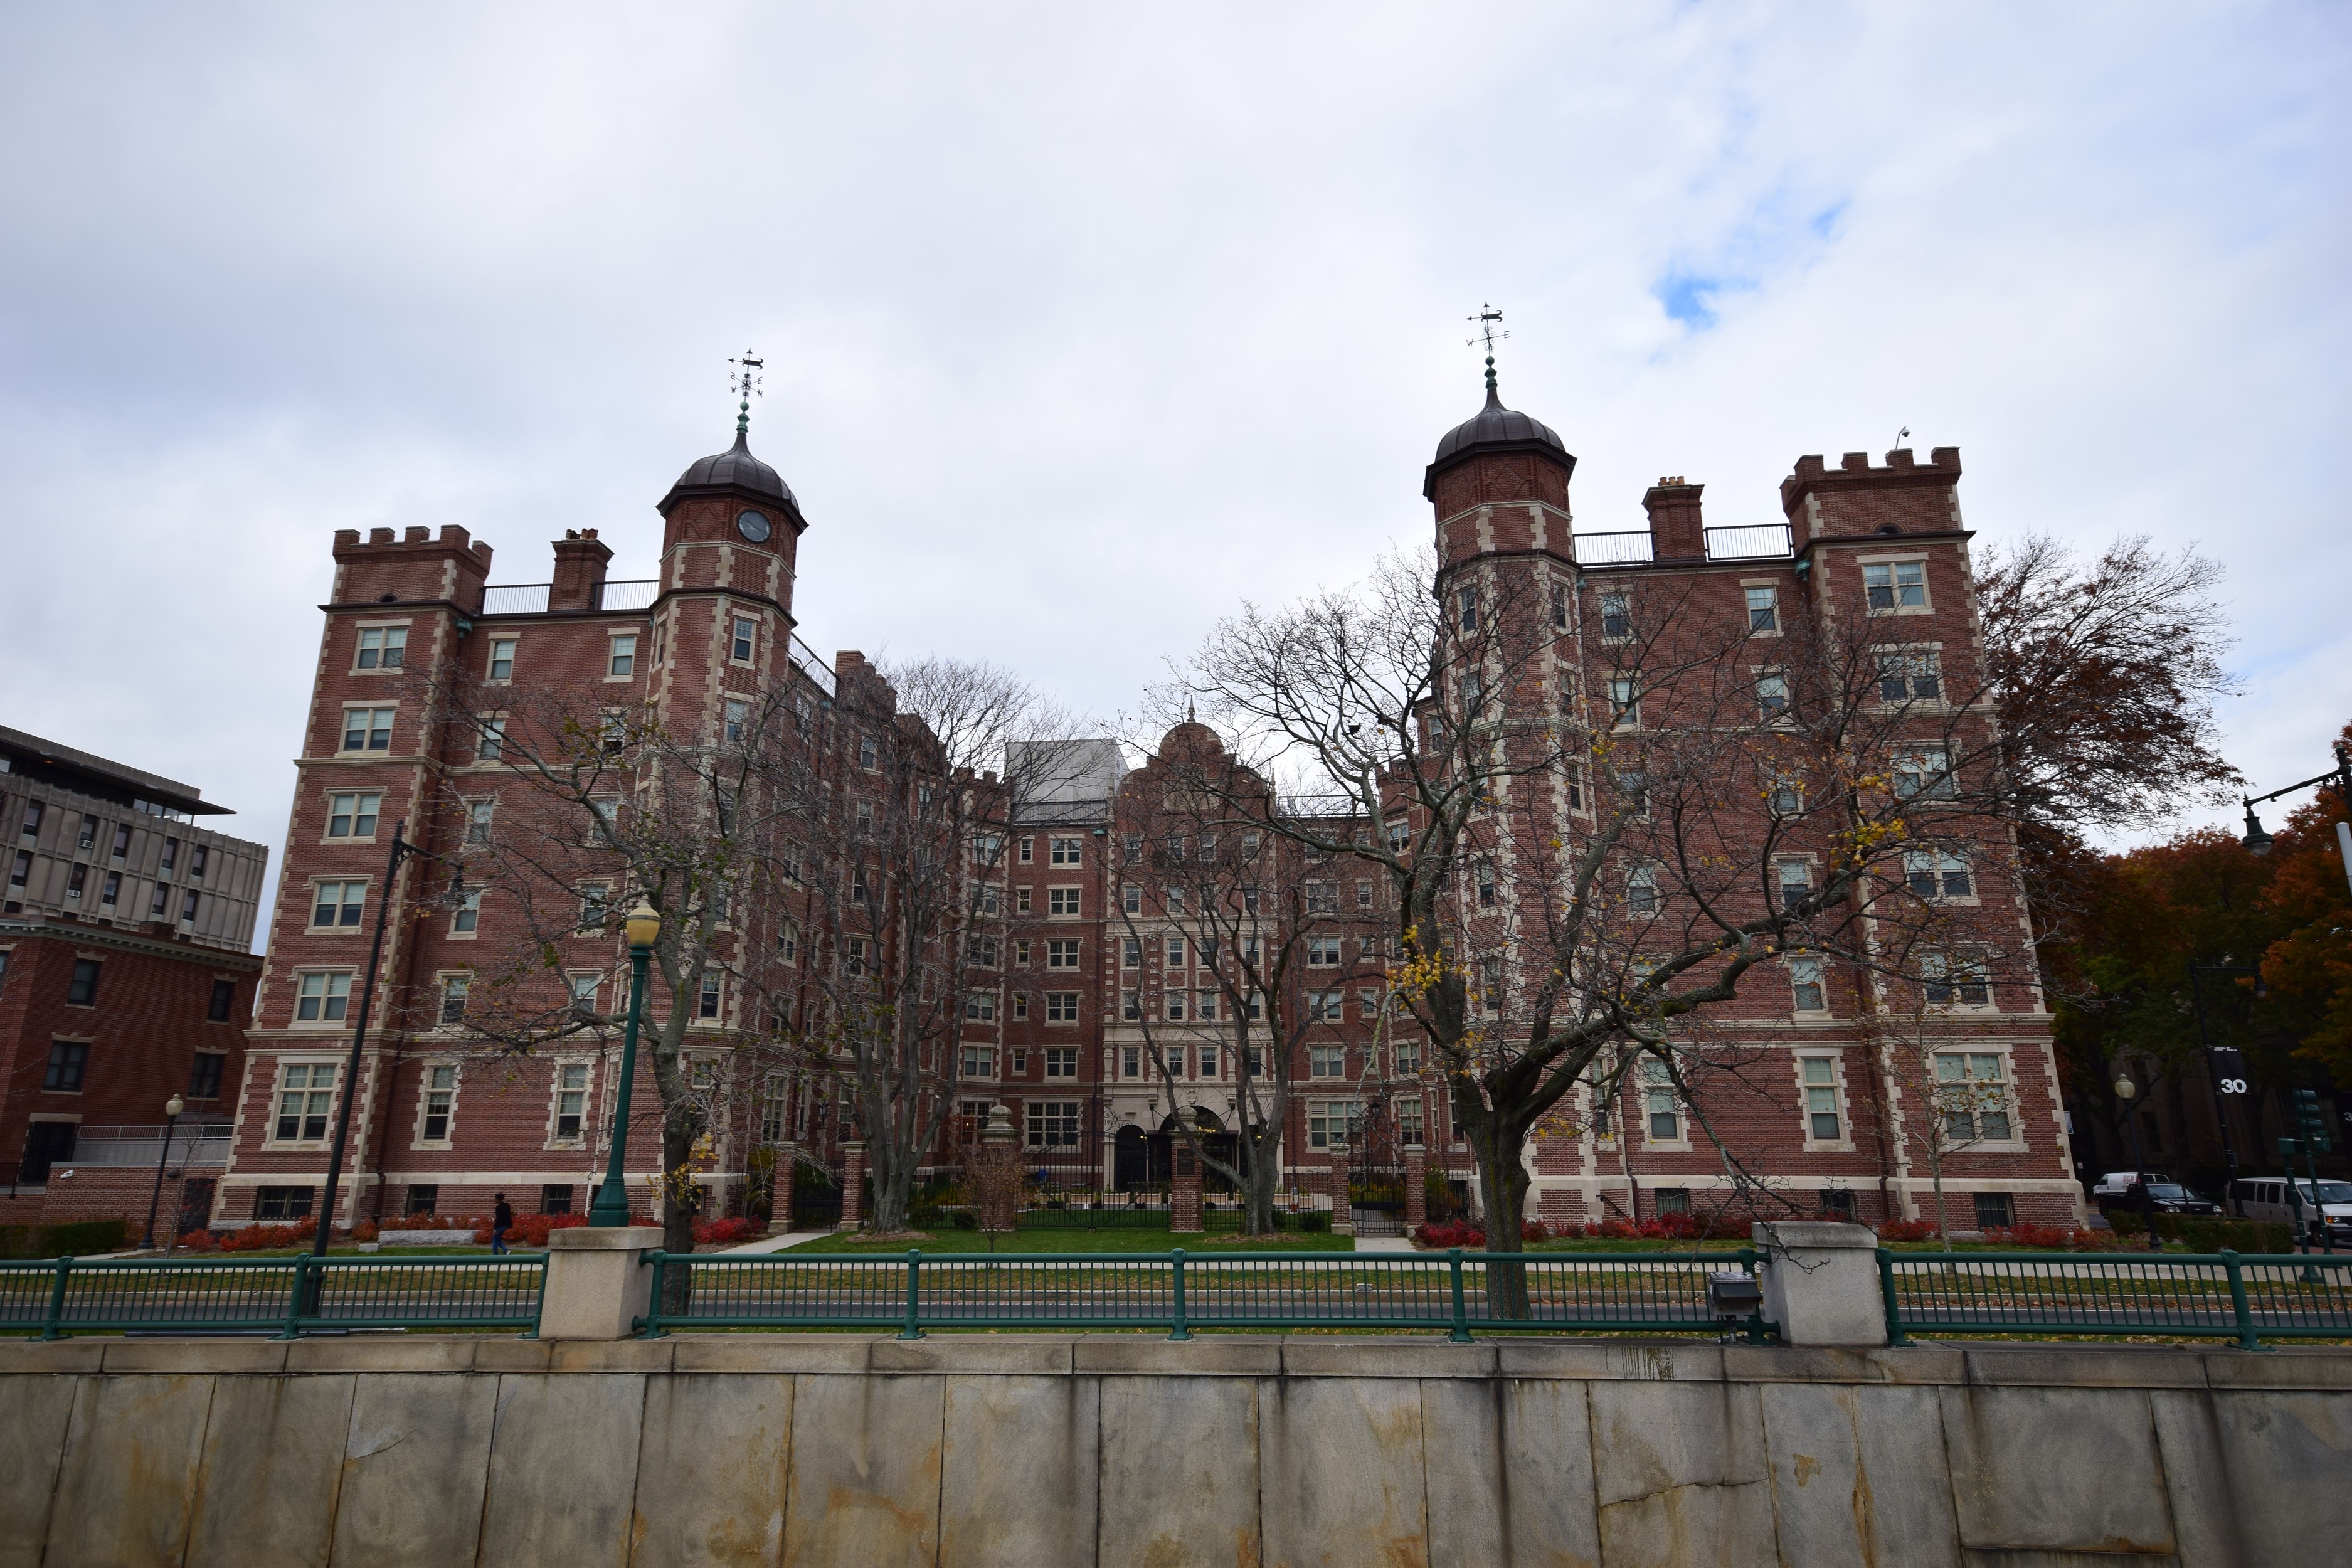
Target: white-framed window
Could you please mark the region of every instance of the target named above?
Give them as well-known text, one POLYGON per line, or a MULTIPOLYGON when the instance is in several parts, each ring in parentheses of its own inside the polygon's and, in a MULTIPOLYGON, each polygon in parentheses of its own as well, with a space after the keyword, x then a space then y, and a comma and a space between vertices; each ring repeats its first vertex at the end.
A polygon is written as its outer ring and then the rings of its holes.
POLYGON ((492 840, 492 830, 495 810, 495 801, 491 799, 476 799, 467 803, 465 838, 467 844, 479 846, 488 845, 492 840))
POLYGON ((1170 991, 1164 994, 1162 1001, 1162 1014, 1167 1020, 1181 1022, 1187 1017, 1187 994, 1181 991, 1170 991))
POLYGON ((512 679, 518 640, 512 637, 499 637, 489 640, 486 669, 488 681, 503 683, 512 679))
POLYGON ((968 994, 965 1014, 966 1021, 973 1023, 988 1024, 995 1022, 997 997, 993 991, 974 991, 968 994))
POLYGON ((1369 1021, 1378 1019, 1381 1006, 1381 994, 1373 991, 1360 991, 1358 994, 1360 1018, 1369 1021))
POLYGON ((498 762, 505 755, 507 720, 503 715, 484 716, 478 721, 476 761, 480 762, 498 762))
POLYGON ((1203 990, 1198 993, 1195 1016, 1200 1021, 1213 1022, 1219 1018, 1219 994, 1213 990, 1203 990))
POLYGON ((1083 838, 1055 837, 1049 839, 1049 865, 1077 867, 1083 863, 1083 838))
POLYGON ((1396 1075, 1400 1077, 1417 1077, 1422 1070, 1423 1047, 1419 1041, 1399 1041, 1392 1047, 1396 1075))
POLYGON ((1788 972, 1792 992, 1793 1010, 1800 1013, 1820 1013, 1827 1011, 1822 960, 1816 956, 1794 956, 1788 960, 1788 972))
POLYGON ((1808 861, 1791 858, 1779 861, 1776 867, 1778 901, 1783 910, 1794 910, 1812 892, 1811 868, 1808 861))
POLYGON ((1606 684, 1611 710, 1611 724, 1618 728, 1639 728, 1641 724, 1640 690, 1637 678, 1627 676, 1608 677, 1606 684))
POLYGON ((1164 954, 1165 967, 1171 969, 1181 969, 1186 965, 1187 943, 1185 937, 1176 934, 1170 934, 1165 939, 1164 954))
POLYGON ((1334 1142, 1352 1142, 1360 1131, 1362 1121, 1362 1101, 1355 1100, 1316 1100, 1309 1101, 1307 1119, 1307 1144, 1312 1149, 1328 1149, 1334 1142))
POLYGON ((1308 1047, 1309 1077, 1315 1079, 1337 1079, 1344 1076, 1344 1047, 1337 1045, 1313 1045, 1308 1047))
POLYGON ((1660 894, 1656 868, 1643 864, 1628 873, 1626 883, 1627 906, 1630 912, 1641 916, 1653 916, 1660 910, 1660 894))
POLYGON ((697 1017, 701 1020, 718 1020, 721 1015, 723 989, 723 976, 717 971, 706 970, 701 975, 698 996, 697 1017))
POLYGON ((967 961, 970 965, 991 968, 997 967, 1000 962, 1000 941, 993 934, 974 934, 968 939, 967 961))
POLYGON ((577 889, 582 903, 577 930, 583 934, 602 932, 611 919, 613 910, 611 884, 599 881, 580 884, 577 889))
POLYGON ((1045 994, 1045 1023, 1075 1024, 1079 1021, 1079 994, 1068 992, 1050 992, 1045 994))
POLYGON ((1199 1067, 1199 1076, 1203 1079, 1213 1079, 1220 1076, 1220 1051, 1218 1047, 1213 1044, 1203 1044, 1198 1048, 1199 1067))
POLYGON ((1078 1076, 1079 1048, 1075 1047, 1046 1047, 1045 1050, 1045 1077, 1048 1079, 1075 1079, 1078 1076))
POLYGON ((425 1067, 416 1139, 418 1144, 447 1144, 453 1137, 454 1108, 458 1084, 458 1069, 455 1065, 441 1064, 425 1067))
POLYGON ((1080 967, 1082 944, 1078 939, 1049 939, 1046 942, 1046 967, 1050 970, 1075 970, 1080 967))
POLYGON ((463 1024, 470 988, 470 976, 464 974, 447 974, 440 978, 440 999, 437 1020, 443 1026, 458 1026, 463 1024))
POLYGON ((396 670, 404 668, 408 629, 405 626, 366 626, 359 630, 353 668, 355 671, 396 670))
POLYGON ((1942 697, 1939 651, 1932 647, 1883 650, 1876 657, 1880 701, 1891 706, 1909 701, 1939 702, 1942 697))
POLYGON ((1479 601, 1475 587, 1458 588, 1455 595, 1457 632, 1465 636, 1475 634, 1479 626, 1479 601))
POLYGON ((1026 1145, 1033 1149, 1076 1148, 1079 1144, 1081 1102, 1076 1100, 1030 1100, 1026 1107, 1026 1145))
POLYGON ((1743 590, 1750 633, 1758 634, 1775 634, 1779 631, 1777 587, 1769 585, 1748 585, 1743 590))
POLYGON ((323 880, 314 883, 310 929, 316 931, 358 927, 362 922, 365 892, 368 885, 365 879, 323 880))
POLYGON ((1629 593, 1621 590, 1602 591, 1599 595, 1602 637, 1611 640, 1628 638, 1633 633, 1629 593))
POLYGON ((1936 1058, 1937 1096, 1948 1142, 2009 1142, 2012 1134, 2005 1058, 2000 1052, 1938 1052, 1936 1058))
POLYGON ((1790 684, 1786 675, 1775 672, 1766 672, 1757 676, 1754 688, 1759 718, 1768 724, 1786 718, 1790 706, 1790 684))
POLYGON ((844 940, 845 969, 850 977, 864 977, 867 970, 867 940, 863 937, 848 937, 844 940))
POLYGON ((1080 914, 1081 889, 1075 887, 1054 887, 1048 889, 1048 915, 1059 917, 1076 917, 1080 914))
POLYGON ((1337 1024, 1344 1020, 1345 992, 1337 990, 1312 992, 1309 996, 1309 1016, 1311 1021, 1337 1024))
POLYGON ((294 1020, 297 1025, 340 1026, 347 1016, 353 978, 351 971, 313 971, 299 973, 294 1020))
POLYGON ((1482 858, 1473 866, 1475 893, 1477 908, 1490 910, 1496 907, 1498 900, 1496 869, 1492 862, 1482 858))
POLYGON ((339 1068, 335 1063, 282 1062, 279 1068, 276 1114, 270 1141, 277 1143, 316 1142, 324 1141, 329 1135, 339 1068))
POLYGON ((1892 766, 1895 794, 1898 799, 1950 799, 1958 794, 1949 749, 1937 746, 1902 749, 1895 754, 1892 766))
POLYGON ((608 642, 607 679, 625 679, 633 678, 637 653, 637 636, 634 633, 615 633, 610 635, 608 642))
POLYGON ((1130 883, 1122 888, 1122 909, 1124 913, 1129 916, 1139 916, 1143 911, 1142 888, 1139 885, 1130 883))
POLYGON ((578 1061, 560 1062, 555 1068, 551 1108, 551 1142, 559 1144, 575 1144, 583 1142, 591 1064, 578 1061))
POLYGON ((1798 1063, 1804 1104, 1806 1139, 1818 1143, 1843 1142, 1844 1133, 1838 1058, 1832 1056, 1800 1056, 1798 1063))
POLYGON ((730 642, 730 657, 733 662, 749 665, 752 662, 755 655, 758 626, 755 619, 751 616, 739 615, 732 617, 732 633, 730 642))
POLYGON ((1969 861, 1958 853, 1936 847, 1906 851, 1904 857, 1906 889, 1921 900, 1971 900, 1975 896, 1973 879, 1969 861))
POLYGON ((1929 606, 1924 575, 1925 561, 1869 563, 1863 565, 1866 606, 1870 611, 1882 613, 1925 609, 1929 606))
POLYGON ((1654 1144, 1684 1142, 1681 1107, 1666 1064, 1649 1059, 1643 1064, 1647 1142, 1654 1144))
POLYGON ((593 973, 576 973, 567 976, 571 1014, 575 1020, 591 1023, 596 1021, 598 1015, 598 996, 601 976, 593 973))
POLYGON ((1307 939, 1307 963, 1309 968, 1336 968, 1341 963, 1342 939, 1337 936, 1318 936, 1307 939))
POLYGON ((749 720, 750 704, 746 699, 730 699, 724 700, 722 723, 722 741, 728 744, 740 744, 743 741, 749 720))
POLYGON ((1392 1109, 1399 1142, 1406 1146, 1422 1145, 1423 1139, 1423 1104, 1418 1097, 1406 1097, 1396 1101, 1392 1109))
POLYGON ((1804 807, 1804 794, 1801 781, 1792 774, 1774 771, 1768 779, 1767 793, 1769 808, 1775 816, 1789 817, 1803 815, 1804 807))
POLYGON ((394 721, 397 710, 393 706, 347 706, 343 710, 343 728, 341 749, 344 752, 382 752, 390 750, 394 721))
POLYGON ((1555 584, 1551 591, 1551 621, 1553 632, 1565 634, 1570 628, 1570 594, 1567 586, 1555 584))
POLYGON ((1924 951, 1920 955, 1919 963, 1927 1001, 1935 1007, 1983 1008, 1992 1004, 1983 952, 1969 949, 1924 951))
POLYGON ((1120 1018, 1126 1021, 1139 1021, 1143 1016, 1139 991, 1128 989, 1121 992, 1120 1018))
POLYGON ((967 1044, 961 1048, 961 1076, 969 1079, 986 1079, 994 1077, 994 1052, 992 1046, 967 1044))
POLYGON ((1247 997, 1245 1006, 1247 1019, 1251 1021, 1263 1021, 1265 1016, 1265 1005, 1263 994, 1253 991, 1247 997))
POLYGON ((1142 1070, 1142 1054, 1140 1047, 1131 1045, 1122 1047, 1120 1055, 1120 1076, 1129 1079, 1140 1077, 1142 1070))
POLYGON ((478 932, 480 911, 484 890, 479 889, 467 889, 460 894, 457 905, 452 912, 451 931, 452 936, 471 936, 478 932))
POLYGON ((1129 937, 1122 939, 1121 956, 1121 968, 1129 970, 1139 969, 1141 963, 1142 947, 1141 938, 1129 937))

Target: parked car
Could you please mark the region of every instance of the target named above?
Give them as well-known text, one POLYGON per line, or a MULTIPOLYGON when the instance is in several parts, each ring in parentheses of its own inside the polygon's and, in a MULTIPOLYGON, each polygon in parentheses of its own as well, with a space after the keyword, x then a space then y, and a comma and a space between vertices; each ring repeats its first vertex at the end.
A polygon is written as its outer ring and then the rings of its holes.
POLYGON ((2132 1171, 2106 1172, 2092 1188, 2090 1194, 2094 1203, 2102 1205, 2121 1201, 2136 1183, 2169 1184, 2173 1178, 2160 1173, 2132 1171))
POLYGON ((2092 1190, 2093 1202, 2104 1211, 2114 1210, 2137 1214, 2142 1207, 2142 1189, 2155 1213, 2213 1216, 2221 1211, 2218 1203, 2197 1194, 2165 1173, 2142 1172, 2114 1172, 2105 1173, 2092 1190))
MULTIPOLYGON (((2352 1183, 2323 1179, 2315 1185, 2309 1178, 2299 1178, 2294 1183, 2300 1197, 2300 1219, 2306 1226, 2316 1225, 2323 1215, 2332 1241, 2352 1244, 2352 1183)), ((2296 1206, 2288 1201, 2287 1180, 2283 1177, 2240 1178, 2231 1191, 2245 1218, 2289 1223, 2297 1221, 2296 1206)))

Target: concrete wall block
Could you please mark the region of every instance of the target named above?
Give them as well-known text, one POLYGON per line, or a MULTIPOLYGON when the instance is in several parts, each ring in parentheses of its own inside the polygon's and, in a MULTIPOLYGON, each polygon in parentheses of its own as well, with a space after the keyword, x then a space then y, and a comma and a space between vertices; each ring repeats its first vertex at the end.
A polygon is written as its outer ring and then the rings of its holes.
MULTIPOLYGON (((2158 1447, 2165 1477, 2168 1508, 2178 1529, 2180 1562, 2200 1568, 2259 1568, 2259 1561, 2247 1553, 2237 1525, 2238 1500, 2234 1495, 2213 1402, 2202 1394, 2184 1391, 2157 1391, 2150 1395, 2158 1447)), ((2342 1539, 2339 1519, 2336 1539, 2342 1539)))
POLYGON ((2149 1397, 2143 1390, 1979 1387, 1937 1391, 1962 1546, 1969 1550, 2171 1553, 2178 1551, 2149 1397))
POLYGON ((344 1448, 332 1563, 356 1568, 449 1568, 476 1562, 500 1378, 478 1373, 379 1373, 359 1378, 344 1448))
POLYGON ((761 1373, 783 1375, 815 1373, 855 1373, 868 1370, 872 1339, 852 1334, 758 1334, 673 1335, 663 1342, 673 1346, 671 1366, 679 1373, 761 1373))
POLYGON ((183 1560, 215 1379, 208 1375, 157 1376, 86 1378, 75 1402, 58 1483, 45 1566, 112 1568, 124 1564, 178 1563, 183 1560))
POLYGON ((1931 1388, 1783 1384, 1759 1389, 1780 1550, 1785 1560, 1814 1568, 1902 1563, 1907 1568, 1957 1568, 1962 1561, 1943 1447, 1937 1392, 1931 1388))
POLYGON ((796 1380, 784 1558, 787 1563, 931 1568, 937 1560, 945 1380, 938 1376, 804 1375, 796 1380))
POLYGON ((1592 1474, 1590 1415, 1583 1387, 1572 1382, 1522 1380, 1483 1385, 1458 1380, 1432 1380, 1422 1384, 1430 1568, 1544 1568, 1600 1563, 1601 1545, 1592 1474))
MULTIPOLYGON (((2217 1393, 2208 1395, 2247 1564, 2315 1563, 2341 1557, 2352 1534, 2352 1389, 2217 1393)), ((2173 1473, 2168 1447, 2168 1474, 2173 1473)))
POLYGON ((485 1564, 507 1564, 536 1560, 593 1568, 627 1568, 646 1379, 629 1373, 550 1374, 509 1374, 499 1379, 479 1557, 485 1564))
POLYGON ((278 1568, 325 1568, 330 1562, 343 1453, 357 1387, 353 1374, 308 1376, 222 1376, 215 1380, 186 1560, 188 1568, 240 1568, 265 1563, 278 1568))
POLYGON ((77 1389, 88 1380, 61 1374, 11 1375, 0 1388, 0 1568, 39 1568, 77 1389))
POLYGON ((632 1568, 762 1568, 780 1560, 789 1484, 794 1380, 788 1375, 721 1374, 648 1379, 632 1531, 636 1542, 632 1568))
POLYGON ((1116 1376, 1099 1379, 1099 1524, 1095 1560, 1099 1568, 1258 1568, 1261 1563, 1259 1436, 1256 1384, 1242 1378, 1116 1376))
POLYGON ((1071 1563, 1092 1560, 1097 1533, 1100 1383, 1061 1374, 951 1376, 947 1380, 944 1412, 945 1438, 939 1530, 940 1568, 990 1568, 1002 1563, 1071 1563))
POLYGON ((1613 1568, 1634 1565, 1777 1563, 1758 1388, 1745 1385, 1624 1383, 1591 1384, 1596 1494, 1603 1559, 1613 1568))
POLYGON ((1428 1527, 1421 1383, 1402 1380, 1307 1379, 1267 1382, 1258 1384, 1264 1551, 1268 1565, 1411 1562, 1421 1553, 1428 1527))

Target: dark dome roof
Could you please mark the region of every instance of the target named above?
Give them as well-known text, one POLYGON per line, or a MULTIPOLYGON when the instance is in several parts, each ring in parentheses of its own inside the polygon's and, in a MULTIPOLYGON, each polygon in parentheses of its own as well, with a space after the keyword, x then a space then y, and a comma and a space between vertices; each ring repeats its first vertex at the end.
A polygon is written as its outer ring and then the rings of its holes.
POLYGON ((774 468, 749 452, 747 433, 740 428, 734 445, 727 451, 698 459, 684 471, 660 506, 665 514, 673 502, 686 495, 730 489, 771 501, 797 512, 797 500, 774 468))
POLYGON ((1561 438, 1547 426, 1530 416, 1504 407, 1495 386, 1490 382, 1486 406, 1471 419, 1454 427, 1440 440, 1432 466, 1443 466, 1473 447, 1492 444, 1537 445, 1551 448, 1566 458, 1569 455, 1561 438))

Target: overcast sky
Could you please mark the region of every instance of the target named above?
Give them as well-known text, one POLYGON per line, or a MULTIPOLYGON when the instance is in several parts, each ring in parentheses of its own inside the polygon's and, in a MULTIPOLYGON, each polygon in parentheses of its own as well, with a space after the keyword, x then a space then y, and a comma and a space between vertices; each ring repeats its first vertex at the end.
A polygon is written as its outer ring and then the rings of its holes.
POLYGON ((0 16, 0 722, 190 782, 242 814, 223 826, 280 845, 336 528, 460 522, 497 547, 496 582, 545 582, 551 538, 591 525, 616 548, 614 576, 652 574, 660 496, 685 465, 731 438, 727 357, 756 345, 770 367, 751 436, 806 510, 797 611, 814 647, 996 659, 1087 710, 1112 716, 1244 595, 1270 602, 1357 577, 1383 548, 1429 533, 1420 477, 1437 437, 1481 401, 1464 318, 1489 300, 1507 312, 1502 391, 1569 442, 1580 529, 1639 527, 1643 488, 1665 472, 1705 482, 1710 523, 1775 521, 1778 482, 1801 453, 1958 445, 1965 518, 1988 541, 2047 529, 2092 550, 2124 531, 2200 547, 2226 564, 2245 695, 2226 710, 2227 753, 2266 788, 2318 772, 2352 703, 2344 445, 2352 11, 2340 5, 809 6, 15 5, 0 16))

